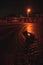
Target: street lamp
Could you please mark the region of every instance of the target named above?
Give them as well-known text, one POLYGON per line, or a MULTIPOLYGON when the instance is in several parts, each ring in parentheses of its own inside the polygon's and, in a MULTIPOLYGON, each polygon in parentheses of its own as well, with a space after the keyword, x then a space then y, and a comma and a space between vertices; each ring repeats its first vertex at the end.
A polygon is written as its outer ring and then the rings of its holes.
POLYGON ((28 18, 31 11, 31 9, 29 7, 27 10, 27 16, 28 18))

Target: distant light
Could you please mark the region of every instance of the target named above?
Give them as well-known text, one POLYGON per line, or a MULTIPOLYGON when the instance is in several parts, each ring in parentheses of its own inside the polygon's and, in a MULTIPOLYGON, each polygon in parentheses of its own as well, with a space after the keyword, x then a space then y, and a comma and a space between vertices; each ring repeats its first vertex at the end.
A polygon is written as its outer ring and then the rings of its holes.
POLYGON ((29 7, 27 10, 27 13, 30 13, 31 11, 31 9, 29 7))

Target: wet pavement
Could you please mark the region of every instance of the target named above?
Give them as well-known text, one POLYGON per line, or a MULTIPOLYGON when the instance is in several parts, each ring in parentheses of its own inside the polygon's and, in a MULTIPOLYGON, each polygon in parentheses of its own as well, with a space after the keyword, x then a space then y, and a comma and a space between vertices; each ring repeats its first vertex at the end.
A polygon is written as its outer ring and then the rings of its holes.
POLYGON ((37 64, 36 65, 39 64, 40 61, 40 64, 41 65, 42 64, 42 60, 43 60, 41 55, 42 55, 43 50, 42 49, 43 45, 42 47, 43 43, 43 24, 39 23, 18 23, 20 24, 16 23, 18 24, 14 23, 16 24, 1 25, 0 26, 0 48, 1 52, 0 50, 1 55, 0 53, 1 63, 2 61, 3 65, 13 65, 17 63, 17 65, 23 65, 23 63, 26 65, 27 62, 27 65, 30 64, 31 65, 35 65, 35 63, 34 59, 35 61, 36 57, 39 61, 37 62, 36 60, 37 64), (31 51, 31 53, 30 52, 30 51, 29 52, 27 55, 25 54, 23 50, 24 50, 25 44, 25 38, 23 34, 24 31, 30 32, 30 33, 34 34, 37 39, 38 39, 37 42, 36 42, 30 46, 30 48, 28 50, 32 50, 31 51), (30 62, 28 62, 29 58, 28 60, 29 56, 31 59, 30 58, 30 62), (23 61, 21 61, 22 58, 23 61), (31 55, 31 56, 29 55, 31 54, 31 55), (38 55, 39 55, 39 56, 38 57, 38 55), (40 59, 41 60, 39 60, 39 59, 40 59), (25 60, 25 61, 24 62, 24 60, 25 60), (31 61, 31 60, 32 60, 33 61, 31 61))

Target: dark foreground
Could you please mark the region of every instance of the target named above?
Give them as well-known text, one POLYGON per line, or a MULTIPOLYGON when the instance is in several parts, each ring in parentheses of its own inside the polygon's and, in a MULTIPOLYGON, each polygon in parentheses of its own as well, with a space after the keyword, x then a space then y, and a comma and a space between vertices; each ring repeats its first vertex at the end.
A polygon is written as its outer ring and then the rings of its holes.
POLYGON ((43 24, 37 23, 25 23, 21 24, 22 23, 18 24, 12 24, 4 25, 0 25, 0 65, 43 65, 43 24), (28 52, 26 55, 24 51, 25 45, 28 43, 25 43, 25 37, 23 36, 23 32, 26 31, 33 33, 36 37, 38 39, 37 42, 34 43, 29 46, 31 47, 28 47, 28 52))

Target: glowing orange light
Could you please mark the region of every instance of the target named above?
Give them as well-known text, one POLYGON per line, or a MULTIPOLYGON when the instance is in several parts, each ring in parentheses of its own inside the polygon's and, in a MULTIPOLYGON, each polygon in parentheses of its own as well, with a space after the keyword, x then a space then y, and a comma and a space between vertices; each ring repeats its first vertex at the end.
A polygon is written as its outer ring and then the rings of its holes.
POLYGON ((31 9, 29 7, 27 10, 27 13, 30 13, 31 11, 31 9))

